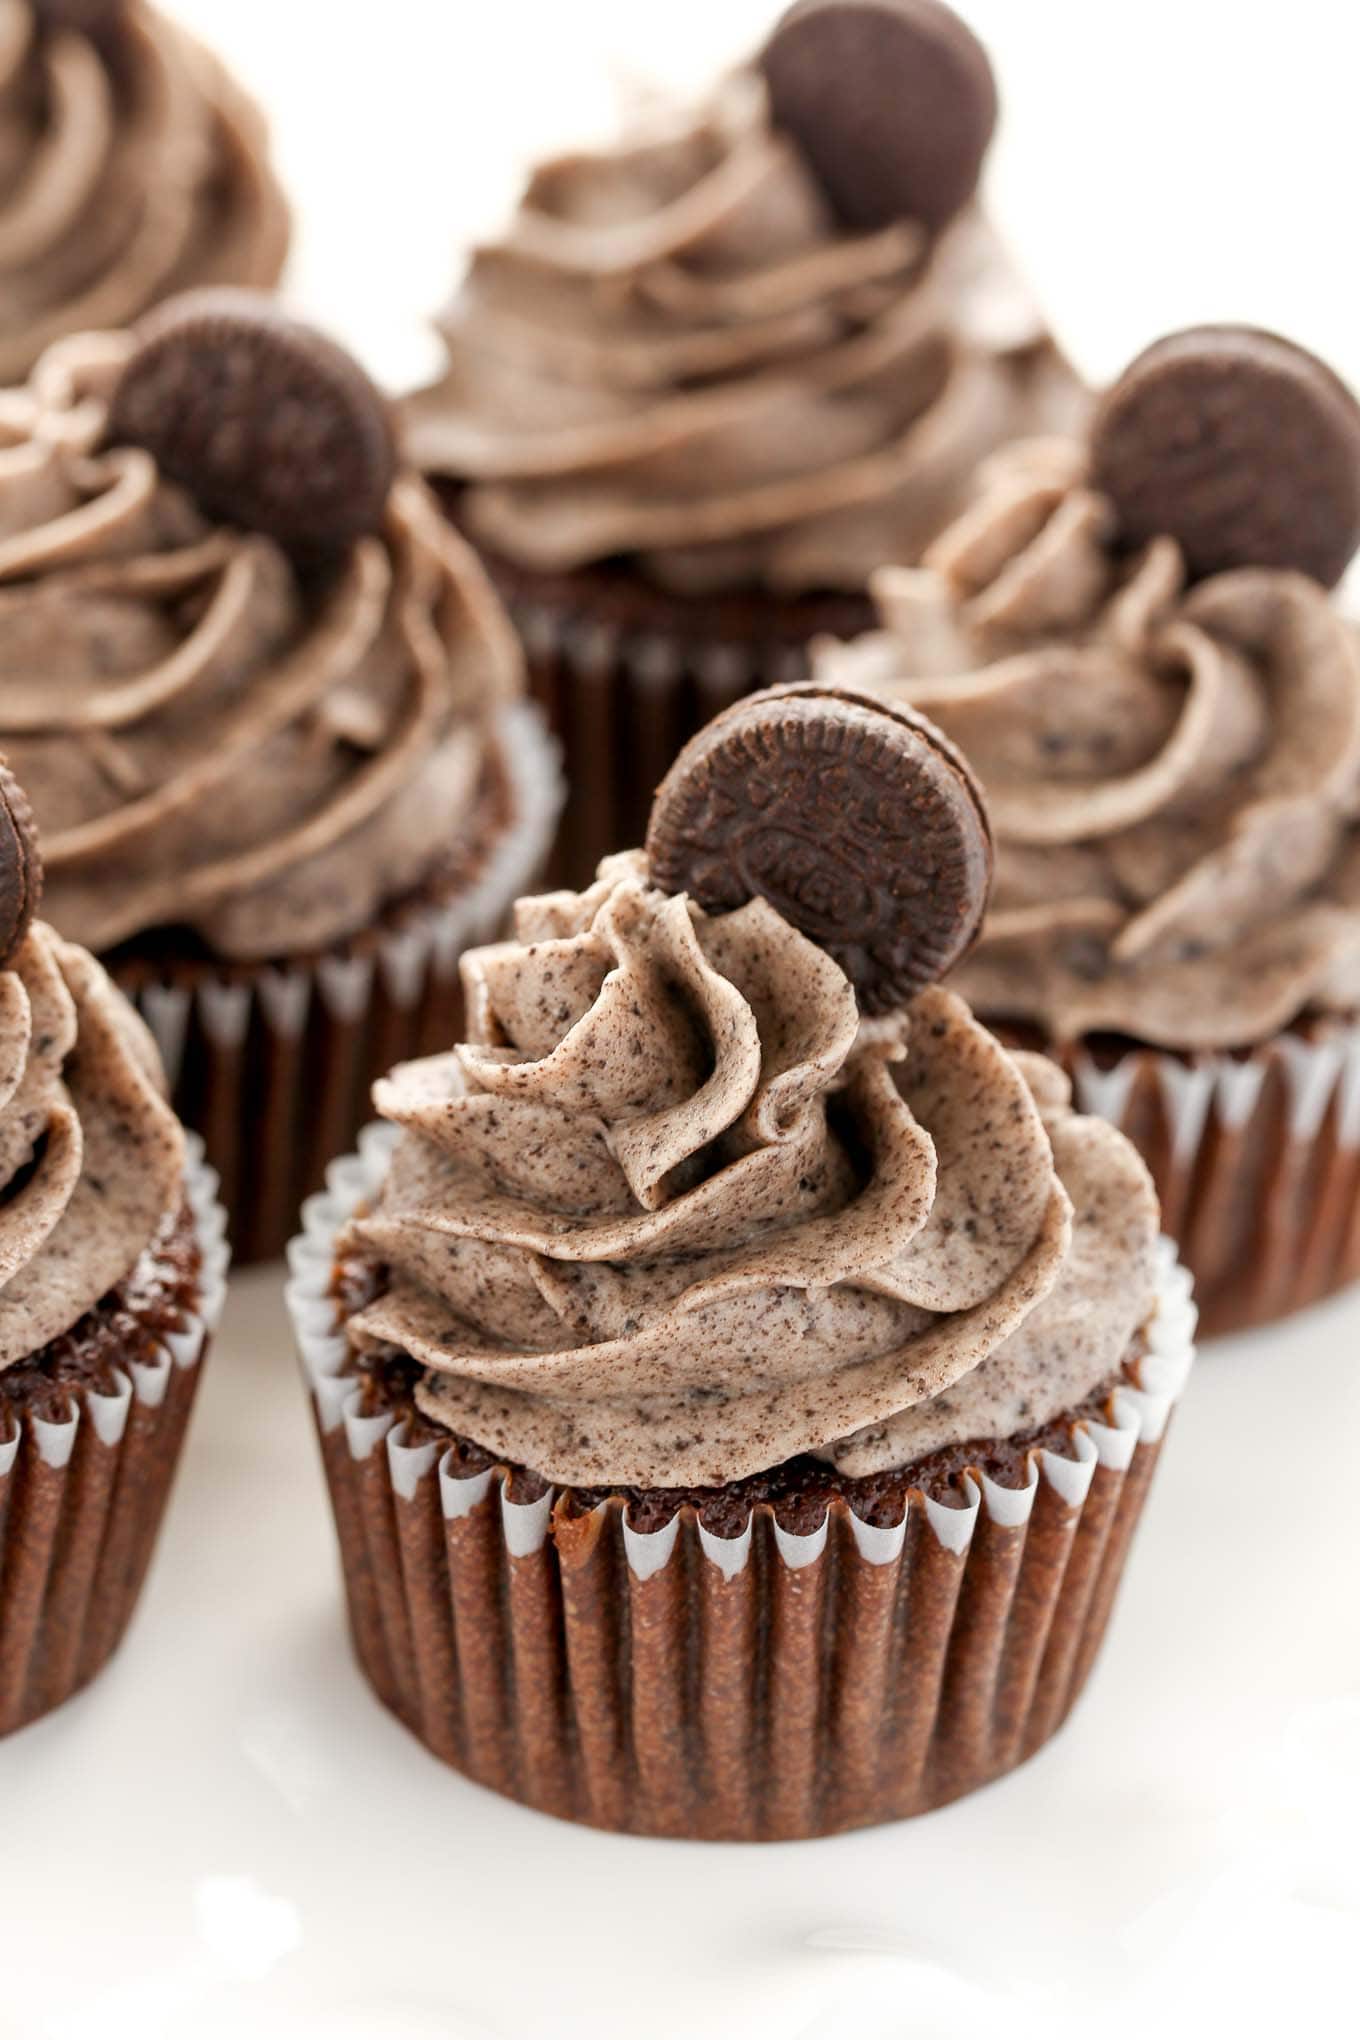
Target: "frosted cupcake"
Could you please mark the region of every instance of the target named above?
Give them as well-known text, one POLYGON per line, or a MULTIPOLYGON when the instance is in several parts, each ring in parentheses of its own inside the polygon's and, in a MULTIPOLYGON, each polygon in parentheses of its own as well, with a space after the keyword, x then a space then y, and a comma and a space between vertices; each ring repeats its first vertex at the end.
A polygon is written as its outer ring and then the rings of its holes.
POLYGON ((31 815, 15 780, 0 766, 0 1386, 0 1737, 52 1710, 95 1676, 124 1635, 151 1557, 208 1343, 223 1302, 226 1252, 213 1183, 165 1102, 163 1074, 149 1033, 94 959, 33 917, 42 879, 31 815))
POLYGON ((0 385, 20 381, 55 340, 74 332, 127 325, 169 295, 202 283, 273 286, 283 268, 289 237, 289 212, 270 166, 263 121, 251 102, 212 56, 180 28, 140 0, 0 0, 0 385))
POLYGON ((435 1753, 480 1782, 549 1812, 627 1831, 713 1838, 793 1838, 895 1818, 944 1803, 1013 1768, 1057 1729, 1087 1678, 1192 1342, 1188 1284, 1163 1246, 1148 1172, 1122 1135, 1071 1110, 1063 1075, 1043 1059, 1009 1055, 933 977, 969 944, 986 895, 986 825, 965 768, 929 725, 850 698, 794 688, 729 710, 687 749, 658 795, 646 852, 609 859, 590 890, 521 901, 513 939, 467 957, 468 1037, 456 1050, 399 1068, 375 1093, 382 1119, 309 1209, 289 1288, 334 1501, 355 1649, 375 1692, 435 1753))
POLYGON ((651 793, 689 733, 744 692, 801 674, 810 636, 868 627, 867 574, 885 560, 913 560, 964 503, 977 462, 1006 441, 1076 421, 1084 400, 974 195, 998 110, 990 63, 969 29, 937 0, 805 0, 780 22, 761 54, 694 108, 656 116, 613 149, 549 162, 537 170, 503 236, 478 250, 441 325, 449 361, 440 382, 408 403, 404 423, 412 459, 442 481, 459 522, 481 550, 527 643, 533 688, 565 742, 570 794, 559 862, 572 884, 587 883, 601 855, 640 840, 651 793))
POLYGON ((1326 367, 1286 341, 1256 331, 1222 327, 1173 336, 1143 355, 1104 401, 1090 440, 1026 447, 998 462, 973 506, 929 552, 922 571, 885 571, 875 585, 885 628, 819 662, 828 680, 876 688, 931 715, 965 750, 985 785, 998 844, 997 884, 982 940, 952 982, 982 1015, 1054 1054, 1074 1077, 1080 1102, 1121 1124, 1152 1163, 1167 1223, 1194 1271, 1205 1328, 1216 1332, 1277 1318, 1360 1276, 1360 654, 1354 629, 1331 593, 1360 539, 1360 408, 1326 367))
POLYGON ((98 951, 156 1030, 183 1117, 205 1135, 244 1259, 281 1252, 301 1197, 362 1122, 370 1083, 394 1058, 446 1040, 457 1026, 459 949, 491 936, 545 854, 558 802, 556 764, 536 713, 525 706, 519 648, 476 560, 416 477, 395 462, 383 401, 348 355, 251 293, 191 293, 130 333, 73 338, 47 354, 28 387, 0 400, 0 739, 24 780, 45 833, 50 912, 68 936, 98 951))

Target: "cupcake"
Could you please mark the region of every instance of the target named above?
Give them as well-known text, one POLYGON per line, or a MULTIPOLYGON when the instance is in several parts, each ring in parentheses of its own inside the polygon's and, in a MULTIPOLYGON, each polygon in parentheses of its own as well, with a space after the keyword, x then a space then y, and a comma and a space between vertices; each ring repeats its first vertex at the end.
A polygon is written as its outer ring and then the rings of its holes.
POLYGON ((140 0, 5 0, 0 17, 0 386, 22 381, 53 341, 73 332, 127 325, 164 299, 188 287, 212 283, 272 287, 283 268, 289 241, 289 212, 269 163, 264 124, 257 110, 215 59, 185 32, 140 0))
POLYGON ((384 402, 349 356, 251 292, 204 292, 171 301, 130 333, 75 337, 48 352, 27 387, 0 399, 0 735, 44 828, 50 912, 67 936, 98 952, 154 1029, 171 1075, 174 1101, 220 1173, 241 1258, 281 1254, 298 1206, 363 1120, 371 1083, 393 1060, 445 1042, 459 1027, 458 951, 494 935, 546 852, 559 797, 555 759, 537 714, 525 705, 519 647, 476 560, 415 475, 395 464, 384 402))
POLYGON ((185 1138, 166 1100, 163 1073, 151 1036, 96 960, 34 917, 42 879, 31 813, 16 780, 0 766, 0 1339, 0 1737, 59 1706, 98 1673, 123 1637, 152 1555, 209 1340, 225 1296, 225 1222, 198 1144, 185 1138))
POLYGON ((683 741, 712 715, 755 687, 802 677, 809 638, 868 627, 867 574, 884 561, 914 560, 963 505, 978 462, 1005 442, 1083 420, 1085 399, 974 197, 998 110, 991 66, 969 29, 937 0, 804 0, 780 21, 763 51, 696 108, 654 116, 611 151, 550 162, 536 171, 502 239, 478 249, 442 325, 448 365, 440 382, 410 399, 403 418, 411 458, 432 475, 505 596, 527 647, 532 684, 565 745, 570 793, 558 864, 567 883, 588 884, 600 856, 641 840, 651 794, 683 741))
POLYGON ((998 845, 997 882, 983 937, 952 982, 986 1020, 1054 1056, 1072 1076, 1081 1105, 1110 1117, 1139 1144, 1157 1179, 1165 1220, 1193 1271, 1206 1332, 1263 1324, 1360 1276, 1360 658, 1355 629, 1331 594, 1360 538, 1360 407, 1326 367, 1283 339, 1253 330, 1215 327, 1172 336, 1141 356, 1103 402, 1088 440, 1037 445, 999 456, 975 503, 912 570, 885 570, 874 583, 884 629, 819 659, 827 681, 874 688, 927 713, 965 749, 985 786, 998 845))
POLYGON ((1044 1058, 1009 1053, 934 978, 971 941, 986 898, 987 825, 960 757, 922 720, 828 691, 794 686, 737 704, 689 745, 657 795, 646 851, 607 859, 591 889, 520 901, 513 938, 466 957, 467 1039, 453 1051, 399 1067, 374 1093, 382 1118, 308 1208, 289 1289, 332 1495, 356 1655, 377 1696, 436 1754, 475 1780, 539 1809, 619 1831, 716 1839, 791 1839, 897 1818, 948 1802, 1015 1767, 1059 1727, 1090 1671, 1193 1341, 1189 1284, 1163 1242, 1148 1171, 1114 1128, 1073 1112, 1064 1075, 1044 1058))

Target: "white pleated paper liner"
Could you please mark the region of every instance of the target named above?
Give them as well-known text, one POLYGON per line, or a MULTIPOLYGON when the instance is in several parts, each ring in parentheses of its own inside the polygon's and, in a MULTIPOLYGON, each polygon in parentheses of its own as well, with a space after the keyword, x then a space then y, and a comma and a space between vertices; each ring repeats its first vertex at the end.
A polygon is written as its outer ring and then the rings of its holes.
POLYGON ((461 1030, 460 958, 467 949, 500 936, 514 901, 535 886, 548 855, 563 797, 559 754, 536 709, 517 703, 501 715, 500 742, 515 821, 501 833, 476 881, 453 897, 414 910, 390 927, 326 955, 285 966, 187 966, 148 980, 139 965, 118 976, 157 1038, 178 1113, 205 1138, 209 1158, 218 1170, 239 1265, 282 1255, 303 1198, 320 1186, 330 1158, 349 1147, 369 1114, 371 1084, 396 1062, 453 1045, 461 1030))
POLYGON ((61 1704, 98 1673, 124 1635, 149 1565, 208 1348, 222 1316, 229 1260, 225 1214, 218 1200, 215 1174, 204 1161, 201 1142, 190 1135, 185 1185, 202 1255, 199 1305, 182 1330, 158 1341, 149 1360, 141 1354, 112 1370, 113 1392, 75 1394, 65 1421, 25 1416, 0 1444, 0 1735, 11 1732, 61 1704))
POLYGON ((1360 1023, 1336 1021, 1290 1031, 1245 1055, 1205 1054, 1183 1057, 1151 1049, 1129 1049, 1107 1063, 1084 1049, 1064 1056, 1079 1107, 1119 1126, 1141 1150, 1156 1180, 1166 1228, 1193 1275, 1203 1337, 1275 1321, 1360 1279, 1360 1023))
POLYGON ((288 1296, 331 1488, 356 1653, 377 1693, 437 1754, 476 1780, 547 1811, 626 1831, 714 1838, 792 1838, 913 1814, 975 1788, 1027 1757, 1064 1719, 1093 1661, 1168 1421, 1193 1363, 1196 1319, 1188 1274, 1162 1242, 1157 1311, 1105 1421, 1074 1424, 1070 1452, 1034 1451, 1021 1487, 967 1474, 956 1506, 912 1489, 896 1526, 868 1524, 839 1499, 811 1534, 792 1534, 762 1505, 738 1537, 715 1536, 687 1509, 654 1533, 634 1530, 617 1500, 578 1516, 561 1492, 518 1501, 504 1467, 460 1478, 454 1458, 429 1440, 412 1444, 390 1412, 365 1413, 332 1296, 336 1232, 381 1181, 395 1133, 373 1125, 304 1211, 304 1232, 290 1245, 288 1296))

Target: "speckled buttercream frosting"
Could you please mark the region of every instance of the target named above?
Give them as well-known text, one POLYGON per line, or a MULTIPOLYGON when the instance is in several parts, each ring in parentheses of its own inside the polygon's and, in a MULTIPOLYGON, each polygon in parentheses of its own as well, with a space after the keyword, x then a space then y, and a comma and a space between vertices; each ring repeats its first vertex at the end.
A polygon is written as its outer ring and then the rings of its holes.
POLYGON ((407 406, 408 447, 418 465, 466 484, 461 513, 473 538, 524 569, 559 571, 625 556, 674 591, 862 589, 867 563, 913 558, 961 506, 976 462, 1006 440, 1076 420, 1084 399, 975 203, 935 236, 911 217, 865 232, 842 227, 796 142, 772 123, 762 77, 753 69, 729 77, 697 111, 658 116, 615 149, 548 162, 535 173, 504 236, 481 248, 441 325, 449 359, 443 379, 407 406))
POLYGON ((48 911, 65 934, 101 951, 160 927, 190 928, 218 956, 252 958, 301 953, 345 939, 455 856, 499 751, 498 719, 523 685, 518 648, 477 563, 411 472, 397 474, 380 528, 323 570, 301 568, 272 538, 213 520, 139 448, 105 443, 109 398, 135 345, 128 335, 90 335, 51 349, 27 386, 0 399, 0 743, 28 791, 43 834, 48 911))
POLYGON ((354 1341, 400 1347, 426 1369, 416 1398, 429 1418, 555 1480, 674 1486, 723 1483, 815 1449, 851 1475, 899 1466, 947 1442, 1010 1434, 1067 1410, 1116 1373, 1153 1308, 1157 1205, 1146 1173, 1122 1135, 1071 1112, 1062 1076, 1042 1061, 1008 1056, 953 994, 931 987, 894 1017, 866 1022, 843 970, 762 899, 715 916, 651 886, 641 857, 610 860, 590 891, 521 901, 513 939, 466 958, 469 1039, 452 1053, 401 1067, 375 1093, 380 1112, 403 1130, 383 1190, 348 1238, 388 1268, 387 1291, 348 1321, 354 1341))
POLYGON ((0 0, 0 383, 20 380, 55 339, 70 332, 128 324, 153 304, 181 289, 207 282, 270 286, 278 280, 289 242, 288 209, 268 164, 264 124, 253 105, 206 50, 160 13, 136 0, 84 11, 88 29, 80 28, 81 13, 18 0, 0 0))
POLYGON ((1189 587, 1179 544, 1165 536, 1131 552, 1117 546, 1114 506, 1089 482, 1085 449, 1053 441, 999 457, 972 507, 929 551, 921 571, 884 570, 874 585, 885 628, 852 646, 826 649, 819 668, 826 681, 879 689, 924 711, 964 749, 985 787, 997 845, 996 885, 982 941, 951 982, 983 1015, 1033 1021, 1062 1043, 1106 1029, 1167 1049, 1233 1049, 1260 1043, 1301 1018, 1360 1010, 1360 649, 1354 629, 1325 588, 1303 574, 1259 565, 1218 573, 1189 587))
POLYGON ((32 926, 12 964, 0 978, 0 1370, 36 1353, 78 1322, 131 1273, 183 1196, 184 1146, 180 1127, 165 1101, 159 1059, 143 1024, 90 956, 39 921, 32 926))

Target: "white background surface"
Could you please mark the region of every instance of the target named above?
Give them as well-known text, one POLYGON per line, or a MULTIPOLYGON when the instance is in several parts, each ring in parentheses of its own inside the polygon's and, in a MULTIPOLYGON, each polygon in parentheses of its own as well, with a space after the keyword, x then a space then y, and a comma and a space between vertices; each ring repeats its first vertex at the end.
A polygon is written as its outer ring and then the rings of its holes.
MULTIPOLYGON (((766 1850, 635 1843, 558 1825, 482 1794, 439 1767, 369 1699, 343 1644, 330 1530, 275 1278, 240 1281, 208 1377, 160 1560, 129 1645, 90 1695, 0 1748, 0 2034, 7 2040, 314 2040, 574 2040, 955 2035, 989 2022, 1016 2039, 1351 2029, 1360 1888, 1360 1662, 1354 1574, 1360 1550, 1360 1301, 1209 1352, 1174 1429, 1110 1641, 1085 1702, 1061 1739, 1016 1778, 926 1821, 835 1841, 766 1850)), ((1205 317, 1252 317, 1296 332, 1360 381, 1354 250, 1355 66, 1360 37, 1336 0, 1142 0, 1136 9, 1065 0, 971 0, 1001 74, 1008 116, 993 170, 996 207, 1084 366, 1105 375, 1165 326, 1205 317)), ((619 72, 697 83, 758 38, 771 13, 764 1, 446 0, 178 0, 273 109, 282 164, 302 211, 294 296, 343 331, 394 382, 435 362, 420 321, 452 287, 459 238, 493 226, 530 154, 601 129, 619 72)))

